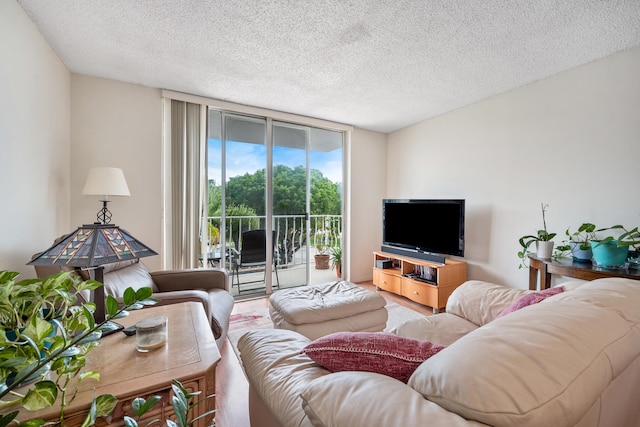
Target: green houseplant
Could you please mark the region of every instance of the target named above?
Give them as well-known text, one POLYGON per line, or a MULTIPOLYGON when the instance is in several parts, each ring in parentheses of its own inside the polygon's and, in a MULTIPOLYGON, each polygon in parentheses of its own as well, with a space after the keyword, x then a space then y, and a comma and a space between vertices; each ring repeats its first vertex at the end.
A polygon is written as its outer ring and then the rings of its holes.
POLYGON ((610 268, 617 268, 626 265, 629 251, 632 247, 635 251, 640 245, 640 233, 637 226, 629 231, 623 225, 615 225, 613 226, 596 230, 596 232, 601 233, 605 231, 615 230, 620 234, 617 236, 609 235, 599 240, 592 240, 591 243, 594 263, 598 266, 610 268))
POLYGON ((541 210, 542 214, 543 228, 538 230, 535 235, 527 235, 523 236, 519 239, 519 243, 522 249, 517 254, 521 261, 519 268, 523 268, 527 267, 526 262, 529 247, 534 243, 536 243, 536 255, 540 258, 550 259, 553 251, 553 239, 557 233, 552 233, 548 232, 546 222, 546 211, 548 206, 541 202, 541 210))
MULTIPOLYGON (((206 400, 216 396, 211 394, 198 399, 200 392, 198 391, 191 393, 177 380, 173 380, 172 385, 173 395, 171 400, 176 420, 177 421, 167 420, 167 427, 189 427, 201 420, 208 420, 216 411, 215 409, 208 411, 201 415, 194 418, 190 418, 191 412, 200 404, 206 400)), ((138 427, 138 422, 143 415, 153 408, 161 400, 160 396, 155 395, 145 399, 140 397, 133 400, 132 407, 135 418, 124 416, 125 427, 138 427)), ((208 425, 216 425, 213 420, 208 425)))
MULTIPOLYGON (((113 296, 106 297, 107 320, 97 323, 94 319, 95 303, 77 304, 80 292, 94 290, 103 284, 93 280, 83 281, 67 272, 63 272, 41 279, 15 280, 19 273, 0 270, 0 408, 5 415, 0 415, 0 427, 17 423, 18 410, 7 413, 12 408, 21 407, 28 411, 44 409, 60 401, 60 413, 58 425, 64 426, 64 411, 75 396, 66 392, 73 381, 99 380, 99 373, 84 371, 87 354, 97 346, 101 328, 108 320, 120 317, 129 309, 141 308, 143 304, 152 304, 150 288, 142 288, 136 291, 130 288, 124 292, 122 308, 113 296), (49 379, 48 372, 56 374, 49 379)), ((93 425, 98 417, 110 415, 118 401, 113 395, 102 395, 95 398, 83 426, 93 425)), ((45 425, 43 420, 30 420, 26 426, 45 425)))
POLYGON ((605 243, 608 242, 615 241, 617 246, 622 247, 632 247, 636 250, 640 245, 640 232, 638 226, 628 231, 623 225, 615 225, 613 226, 596 230, 596 232, 601 232, 611 230, 619 230, 622 232, 619 236, 615 237, 613 235, 609 235, 598 241, 605 243))
POLYGON ((596 238, 596 226, 591 223, 582 223, 575 232, 571 232, 569 228, 564 232, 568 239, 568 244, 557 247, 557 250, 562 251, 570 251, 574 260, 581 261, 590 261, 592 257, 592 252, 590 242, 596 238))
POLYGON ((331 267, 335 269, 338 278, 341 278, 342 253, 342 246, 335 246, 330 248, 329 253, 330 251, 330 261, 331 267))
POLYGON ((314 256, 315 264, 315 268, 323 270, 329 268, 329 264, 330 256, 328 252, 328 248, 325 240, 325 236, 323 232, 317 231, 314 237, 314 245, 317 251, 314 256))

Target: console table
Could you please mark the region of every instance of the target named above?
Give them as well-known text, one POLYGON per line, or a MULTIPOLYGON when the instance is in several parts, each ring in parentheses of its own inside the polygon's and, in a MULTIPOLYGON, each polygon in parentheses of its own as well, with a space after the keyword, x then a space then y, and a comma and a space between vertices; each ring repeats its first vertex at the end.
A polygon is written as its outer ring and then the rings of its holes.
MULTIPOLYGON (((125 326, 131 326, 143 319, 163 315, 168 317, 168 338, 165 346, 148 353, 141 353, 136 350, 135 336, 129 337, 120 332, 101 338, 99 347, 91 351, 87 357, 86 370, 100 372, 100 382, 85 379, 76 398, 66 411, 65 426, 79 426, 86 416, 93 396, 111 392, 119 401, 110 420, 98 420, 96 426, 122 426, 124 415, 132 416, 131 403, 134 398, 158 395, 162 398, 153 410, 146 414, 139 425, 144 425, 151 420, 160 419, 160 425, 166 425, 165 420, 173 414, 171 403, 171 384, 173 379, 179 380, 188 391, 201 391, 199 398, 215 393, 215 368, 221 358, 202 304, 193 302, 147 308, 130 312, 130 316, 117 320, 125 326)), ((22 420, 40 418, 47 420, 58 420, 59 406, 55 406, 38 412, 22 412, 18 417, 22 420)), ((211 398, 196 407, 197 415, 215 408, 215 399, 211 398)), ((195 425, 201 427, 206 426, 204 418, 195 425)))
POLYGON ((548 289, 551 285, 551 275, 556 275, 585 280, 591 280, 609 277, 620 277, 640 280, 640 270, 632 269, 611 269, 593 266, 592 262, 580 262, 576 261, 571 258, 545 259, 538 258, 529 254, 529 290, 536 290, 538 287, 538 273, 540 277, 540 289, 548 289))

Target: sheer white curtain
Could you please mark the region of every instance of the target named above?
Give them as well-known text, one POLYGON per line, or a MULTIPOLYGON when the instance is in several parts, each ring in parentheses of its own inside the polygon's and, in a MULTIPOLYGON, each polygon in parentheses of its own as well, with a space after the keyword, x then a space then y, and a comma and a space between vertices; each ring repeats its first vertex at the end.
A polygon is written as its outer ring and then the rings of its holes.
POLYGON ((175 100, 171 100, 170 168, 171 210, 169 229, 171 237, 169 241, 171 246, 169 262, 172 269, 193 268, 200 265, 199 257, 202 252, 200 243, 202 230, 201 218, 206 218, 206 144, 206 106, 175 100))

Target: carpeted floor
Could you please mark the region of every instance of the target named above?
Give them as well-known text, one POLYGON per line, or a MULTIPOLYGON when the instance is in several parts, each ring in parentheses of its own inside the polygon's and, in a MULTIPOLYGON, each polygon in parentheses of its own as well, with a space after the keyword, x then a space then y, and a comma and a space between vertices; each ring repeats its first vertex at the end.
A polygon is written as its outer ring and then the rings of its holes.
MULTIPOLYGON (((270 319, 268 308, 263 308, 252 312, 240 314, 235 314, 231 316, 228 337, 235 353, 238 355, 237 344, 240 337, 250 330, 259 329, 272 329, 273 325, 270 319)), ((387 309, 389 315, 385 332, 411 319, 424 317, 424 315, 391 301, 387 300, 387 309)))

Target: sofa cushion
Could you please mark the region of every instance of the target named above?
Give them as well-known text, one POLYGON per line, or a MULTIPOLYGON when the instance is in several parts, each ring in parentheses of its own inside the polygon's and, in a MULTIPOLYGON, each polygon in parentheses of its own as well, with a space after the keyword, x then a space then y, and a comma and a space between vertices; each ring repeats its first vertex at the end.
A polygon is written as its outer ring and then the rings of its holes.
POLYGON ((433 316, 427 316, 409 320, 389 330, 392 334, 423 341, 429 341, 436 344, 447 346, 479 327, 477 325, 459 316, 449 313, 440 313, 433 316))
POLYGON ((425 399, 418 393, 404 384, 390 377, 368 372, 340 372, 326 375, 309 383, 301 395, 304 411, 315 427, 366 427, 389 426, 414 427, 467 427, 484 425, 466 420, 458 415, 445 410, 436 404, 425 399))
POLYGON ((455 289, 448 299, 445 312, 453 314, 466 319, 478 326, 482 326, 492 321, 502 311, 509 306, 517 299, 529 291, 521 289, 515 289, 491 283, 475 280, 470 280, 455 289))
POLYGON ((158 291, 147 268, 143 263, 137 262, 120 269, 113 270, 104 276, 105 294, 113 296, 117 298, 123 297, 125 289, 129 287, 137 290, 143 287, 149 287, 154 292, 158 291))
POLYGON ((425 362, 416 369, 408 384, 428 399, 468 419, 496 426, 507 425, 529 426, 534 425, 556 425, 559 419, 566 425, 575 425, 594 404, 614 378, 632 363, 640 346, 640 294, 637 290, 638 283, 631 280, 602 279, 584 285, 571 292, 561 293, 525 310, 520 310, 496 320, 470 333, 425 362))
MULTIPOLYGON (((140 263, 140 259, 133 259, 103 265, 103 275, 106 275, 114 271, 120 270, 125 268, 133 264, 140 263)), ((90 280, 91 276, 88 269, 78 268, 79 273, 80 277, 84 280, 90 280)))
POLYGON ((564 287, 558 286, 559 287, 550 288, 539 291, 530 292, 525 294, 519 298, 510 306, 498 314, 496 318, 502 317, 508 314, 534 304, 536 304, 548 298, 564 291, 564 287))
POLYGON ((129 260, 123 261, 107 264, 103 267, 104 269, 103 274, 107 274, 112 272, 115 271, 123 269, 130 266, 130 265, 137 264, 141 263, 139 259, 133 259, 129 260))
POLYGON ((346 371, 362 371, 378 373, 389 376, 406 383, 416 368, 425 360, 442 350, 443 346, 424 341, 419 341, 391 334, 371 332, 338 332, 317 339, 304 347, 301 352, 305 354, 315 362, 333 372, 346 371))

